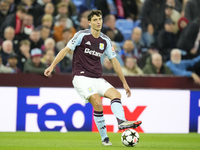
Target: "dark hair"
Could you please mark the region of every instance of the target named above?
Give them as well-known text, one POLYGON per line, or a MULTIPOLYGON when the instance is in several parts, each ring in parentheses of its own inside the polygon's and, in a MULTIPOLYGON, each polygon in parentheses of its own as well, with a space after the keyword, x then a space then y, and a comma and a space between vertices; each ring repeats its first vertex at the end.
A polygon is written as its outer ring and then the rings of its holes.
POLYGON ((91 21, 91 19, 94 15, 98 16, 102 16, 102 14, 101 10, 91 10, 88 15, 87 17, 88 21, 91 21))

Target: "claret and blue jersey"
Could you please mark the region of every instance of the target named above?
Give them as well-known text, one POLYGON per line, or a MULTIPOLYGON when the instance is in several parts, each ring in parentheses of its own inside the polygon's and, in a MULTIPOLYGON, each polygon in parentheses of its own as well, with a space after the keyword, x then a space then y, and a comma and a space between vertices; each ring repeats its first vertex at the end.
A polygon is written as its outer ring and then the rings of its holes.
POLYGON ((74 51, 72 69, 73 76, 76 75, 81 75, 89 77, 97 78, 101 77, 102 73, 102 68, 100 60, 100 58, 104 52, 109 59, 115 58, 116 54, 112 46, 111 40, 105 35, 102 32, 98 38, 94 38, 92 34, 90 29, 85 29, 87 30, 82 30, 76 33, 72 39, 68 42, 67 47, 74 51))

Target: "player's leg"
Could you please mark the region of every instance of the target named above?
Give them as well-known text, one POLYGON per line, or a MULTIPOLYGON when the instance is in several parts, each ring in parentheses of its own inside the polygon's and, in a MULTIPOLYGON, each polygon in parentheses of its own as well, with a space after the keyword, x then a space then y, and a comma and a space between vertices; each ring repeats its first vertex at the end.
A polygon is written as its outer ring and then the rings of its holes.
POLYGON ((106 128, 105 121, 103 113, 103 109, 101 97, 100 97, 96 88, 95 84, 97 81, 97 79, 93 78, 86 77, 82 76, 75 76, 72 82, 74 86, 74 87, 78 93, 81 97, 81 98, 85 100, 86 103, 90 102, 92 105, 94 109, 94 119, 97 127, 100 133, 102 140, 102 144, 105 145, 111 145, 113 144, 109 142, 109 137, 108 139, 106 128))
POLYGON ((110 99, 111 99, 111 109, 116 118, 117 118, 119 130, 125 129, 128 128, 136 128, 143 122, 139 121, 127 121, 125 118, 124 110, 121 103, 121 95, 116 89, 112 87, 113 88, 109 88, 104 94, 104 97, 106 97, 110 99))
POLYGON ((99 94, 94 94, 90 96, 89 101, 92 105, 94 110, 94 119, 97 127, 101 136, 102 140, 102 144, 105 145, 112 145, 112 143, 110 142, 108 137, 107 134, 106 126, 104 117, 103 113, 103 109, 101 97, 100 98, 99 94))

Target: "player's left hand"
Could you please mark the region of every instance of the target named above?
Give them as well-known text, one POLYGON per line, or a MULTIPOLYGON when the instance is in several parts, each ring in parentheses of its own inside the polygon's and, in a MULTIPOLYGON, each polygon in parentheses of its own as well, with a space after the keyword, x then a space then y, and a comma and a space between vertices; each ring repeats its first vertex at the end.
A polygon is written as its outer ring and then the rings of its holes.
POLYGON ((127 98, 128 97, 132 96, 131 95, 131 91, 130 88, 127 83, 124 83, 123 86, 126 91, 127 98))

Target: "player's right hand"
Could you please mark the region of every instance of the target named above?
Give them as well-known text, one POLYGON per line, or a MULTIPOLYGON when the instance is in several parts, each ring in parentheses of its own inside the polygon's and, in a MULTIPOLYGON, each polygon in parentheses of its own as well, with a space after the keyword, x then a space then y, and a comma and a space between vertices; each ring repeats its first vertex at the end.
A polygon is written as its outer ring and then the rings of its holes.
POLYGON ((51 66, 49 67, 45 70, 44 75, 48 77, 50 76, 52 71, 53 71, 53 68, 51 66))

